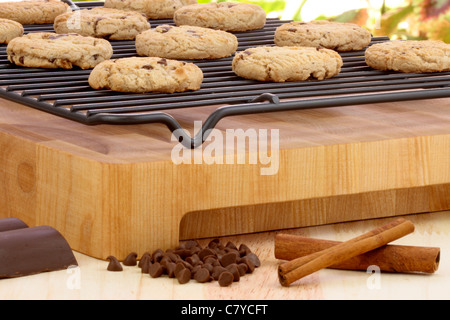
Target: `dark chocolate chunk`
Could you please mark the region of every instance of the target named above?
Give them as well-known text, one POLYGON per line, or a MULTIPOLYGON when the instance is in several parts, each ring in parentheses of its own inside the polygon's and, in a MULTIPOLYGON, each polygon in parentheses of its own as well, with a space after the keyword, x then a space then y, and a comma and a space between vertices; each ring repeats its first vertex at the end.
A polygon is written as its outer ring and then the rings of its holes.
POLYGON ((133 252, 132 252, 124 259, 123 264, 123 265, 128 266, 136 266, 137 264, 137 253, 133 252))
POLYGON ((69 245, 63 236, 55 229, 49 226, 39 226, 31 228, 24 228, 0 232, 0 278, 7 278, 18 277, 50 271, 62 270, 72 266, 77 266, 78 264, 69 245))
POLYGON ((106 259, 110 261, 107 267, 107 269, 108 271, 117 272, 123 271, 123 268, 121 264, 117 258, 113 256, 110 256, 106 259))
POLYGON ((143 69, 152 70, 154 69, 154 67, 150 65, 143 65, 142 67, 143 69))
POLYGON ((17 218, 11 217, 12 218, 8 218, 0 219, 0 232, 6 231, 19 229, 28 228, 28 225, 24 222, 21 220, 17 218))

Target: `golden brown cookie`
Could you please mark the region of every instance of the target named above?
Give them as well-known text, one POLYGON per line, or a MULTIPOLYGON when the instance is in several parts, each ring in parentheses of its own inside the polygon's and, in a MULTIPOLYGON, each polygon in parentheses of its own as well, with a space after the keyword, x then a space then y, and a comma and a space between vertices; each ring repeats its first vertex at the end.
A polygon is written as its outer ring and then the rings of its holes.
POLYGON ((65 13, 56 17, 54 24, 55 31, 62 34, 71 33, 77 33, 84 36, 89 36, 101 38, 106 38, 112 40, 134 40, 137 34, 150 29, 150 24, 145 16, 140 13, 136 12, 99 7, 97 8, 80 10, 72 12, 65 13))
POLYGON ((15 21, 7 19, 0 19, 0 43, 3 44, 7 44, 14 38, 22 36, 24 32, 23 26, 19 23, 15 21))
POLYGON ((192 26, 181 26, 179 27, 167 25, 160 25, 160 26, 142 33, 136 37, 136 45, 137 53, 142 56, 151 56, 162 57, 170 59, 216 59, 230 56, 237 50, 238 42, 237 37, 230 33, 224 31, 192 26))
POLYGON ((68 35, 52 33, 29 33, 27 35, 11 40, 7 47, 7 54, 10 62, 20 66, 38 68, 59 68, 70 69, 77 66, 83 69, 87 69, 92 68, 101 62, 111 58, 113 51, 111 44, 107 40, 90 37, 86 37, 76 34, 72 34, 68 35))
POLYGON ((244 3, 221 2, 219 3, 210 3, 185 6, 175 11, 174 18, 176 25, 187 25, 203 27, 227 31, 244 31, 264 28, 266 21, 266 13, 259 5, 244 3))
POLYGON ((133 92, 137 93, 154 92, 170 93, 187 91, 200 89, 203 79, 203 73, 199 67, 194 64, 180 61, 156 57, 132 57, 113 60, 105 61, 94 68, 89 77, 89 83, 92 88, 97 89, 108 89, 120 92, 133 92))
POLYGON ((323 48, 301 47, 255 47, 236 54, 232 62, 233 71, 239 76, 249 79, 271 82, 302 81, 312 79, 322 80, 339 74, 343 63, 341 56, 335 51, 323 48))
POLYGON ((433 40, 416 41, 410 40, 406 41, 400 40, 396 40, 373 45, 367 49, 365 55, 366 62, 371 68, 382 70, 390 70, 408 73, 416 73, 435 72, 450 71, 450 45, 441 41, 433 40))
POLYGON ((164 19, 173 18, 174 12, 178 9, 186 5, 196 4, 198 0, 105 0, 104 7, 109 8, 113 8, 123 10, 128 10, 135 11, 146 14, 149 19, 164 19))
POLYGON ((16 21, 22 24, 44 24, 53 23, 56 17, 61 14, 71 10, 67 4, 58 0, 29 0, 16 2, 10 1, 4 2, 0 2, 0 18, 8 19, 16 21))
POLYGON ((359 25, 348 23, 331 22, 322 20, 306 22, 296 21, 284 24, 276 29, 274 39, 276 46, 297 46, 316 47, 320 46, 326 48, 338 51, 353 51, 362 50, 370 44, 371 40, 371 35, 369 31, 359 25))

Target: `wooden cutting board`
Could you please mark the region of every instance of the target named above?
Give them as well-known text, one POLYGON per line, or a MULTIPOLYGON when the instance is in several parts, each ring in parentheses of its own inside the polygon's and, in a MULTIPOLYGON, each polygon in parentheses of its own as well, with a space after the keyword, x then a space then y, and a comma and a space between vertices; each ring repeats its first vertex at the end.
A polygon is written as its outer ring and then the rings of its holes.
MULTIPOLYGON (((110 254, 122 258, 132 251, 141 254, 145 251, 176 246, 180 239, 210 237, 291 228, 417 213, 450 210, 450 98, 398 103, 388 103, 232 117, 219 122, 218 129, 275 129, 279 130, 279 165, 277 175, 261 175, 264 164, 173 164, 171 153, 177 143, 171 140, 170 132, 163 125, 87 126, 5 100, 0 100, 0 217, 19 217, 30 225, 52 225, 64 235, 74 250, 103 260, 110 254)), ((170 112, 185 126, 191 129, 194 120, 205 120, 214 107, 185 112, 181 110, 170 112)))

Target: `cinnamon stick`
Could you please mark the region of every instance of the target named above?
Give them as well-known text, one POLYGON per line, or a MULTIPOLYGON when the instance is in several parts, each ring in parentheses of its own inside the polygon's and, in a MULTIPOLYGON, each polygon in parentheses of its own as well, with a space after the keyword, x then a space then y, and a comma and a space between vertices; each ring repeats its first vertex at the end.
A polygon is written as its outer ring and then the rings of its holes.
MULTIPOLYGON (((398 273, 425 273, 430 274, 436 272, 439 266, 440 258, 440 247, 434 247, 391 245, 389 244, 379 248, 349 259, 340 263, 329 266, 328 268, 346 270, 357 270, 366 271, 370 266, 374 265, 379 267, 380 271, 398 273)), ((327 249, 343 242, 305 237, 297 235, 285 234, 277 234, 275 237, 275 258, 288 261, 327 249)))
POLYGON ((282 264, 278 269, 279 281, 283 286, 287 286, 296 281, 306 276, 319 270, 344 261, 359 255, 381 247, 414 231, 414 225, 409 221, 401 218, 394 221, 362 235, 327 249, 302 257, 293 260, 282 264))

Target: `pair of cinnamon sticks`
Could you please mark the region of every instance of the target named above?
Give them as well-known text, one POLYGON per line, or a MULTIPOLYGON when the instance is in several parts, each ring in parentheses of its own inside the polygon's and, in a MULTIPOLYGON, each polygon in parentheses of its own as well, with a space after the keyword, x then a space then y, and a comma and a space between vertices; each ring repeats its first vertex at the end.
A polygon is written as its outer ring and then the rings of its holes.
POLYGON ((281 264, 278 269, 279 282, 284 286, 288 286, 298 280, 323 268, 328 268, 354 270, 366 270, 370 266, 374 265, 379 267, 380 271, 395 272, 403 272, 434 273, 438 268, 440 256, 440 249, 433 247, 423 247, 392 245, 387 244, 415 231, 413 223, 402 218, 396 220, 350 240, 343 242, 330 241, 319 239, 312 239, 294 235, 278 234, 275 238, 275 258, 282 260, 290 260, 281 264))

